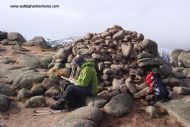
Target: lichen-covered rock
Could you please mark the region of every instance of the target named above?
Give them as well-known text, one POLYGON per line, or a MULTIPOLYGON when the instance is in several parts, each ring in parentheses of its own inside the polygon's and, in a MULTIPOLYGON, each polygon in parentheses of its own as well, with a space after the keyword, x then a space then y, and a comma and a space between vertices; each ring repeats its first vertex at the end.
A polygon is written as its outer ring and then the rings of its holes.
POLYGON ((173 49, 175 50, 171 51, 170 56, 171 61, 170 59, 170 61, 173 66, 177 67, 178 65, 178 61, 179 55, 180 55, 182 51, 185 51, 181 49, 173 49))
POLYGON ((101 120, 103 115, 101 111, 98 108, 89 106, 85 106, 85 107, 80 108, 69 113, 68 113, 66 117, 65 116, 60 118, 53 126, 54 127, 63 127, 61 126, 70 127, 76 127, 80 126, 87 127, 98 127, 98 123, 99 124, 101 120))
POLYGON ((46 74, 38 72, 27 71, 20 74, 18 74, 18 75, 14 81, 13 84, 13 88, 16 89, 28 88, 29 89, 31 88, 33 83, 41 83, 46 76, 46 74))
POLYGON ((152 40, 148 39, 144 40, 143 40, 141 44, 142 48, 146 51, 153 54, 155 56, 159 55, 158 54, 158 47, 156 42, 152 40))
POLYGON ((46 105, 46 100, 44 96, 35 96, 33 97, 32 97, 25 102, 25 107, 28 108, 32 108, 41 107, 45 107, 46 105))
POLYGON ((41 85, 34 85, 31 90, 31 93, 33 96, 42 95, 45 93, 46 89, 47 88, 45 88, 41 85))
POLYGON ((190 51, 184 51, 180 53, 178 60, 178 65, 181 67, 188 67, 186 68, 190 67, 190 51))
POLYGON ((8 84, 12 84, 17 77, 18 76, 20 76, 18 75, 26 72, 35 72, 36 70, 32 68, 28 67, 23 68, 22 66, 20 70, 20 66, 19 68, 14 68, 7 70, 1 72, 2 75, 5 75, 2 77, 0 77, 0 81, 3 83, 8 84))
POLYGON ((52 56, 45 56, 43 57, 31 55, 21 55, 19 58, 18 56, 17 63, 18 64, 28 67, 40 68, 44 68, 47 69, 49 64, 50 64, 52 60, 52 56))
POLYGON ((8 96, 14 96, 16 93, 13 89, 8 86, 8 85, 0 83, 0 94, 8 96))
POLYGON ((112 98, 104 107, 105 112, 115 117, 119 117, 125 115, 125 114, 130 112, 133 106, 134 101, 132 97, 128 94, 122 93, 124 94, 120 94, 112 98))
POLYGON ((176 78, 181 79, 182 79, 186 78, 187 74, 183 72, 183 69, 176 68, 172 68, 172 70, 171 75, 176 78))
POLYGON ((46 49, 50 48, 50 47, 47 43, 45 39, 41 36, 37 36, 33 38, 32 39, 25 43, 23 44, 26 46, 35 46, 46 49))
POLYGON ((20 101, 24 101, 31 97, 32 96, 31 91, 24 88, 22 89, 18 92, 17 99, 20 101))
POLYGON ((0 41, 4 41, 2 40, 7 39, 7 34, 9 33, 5 32, 1 32, 0 30, 0 41))
POLYGON ((8 110, 10 105, 10 101, 9 97, 8 97, 4 95, 0 94, 0 112, 4 112, 8 110))
POLYGON ((7 39, 7 40, 12 41, 16 41, 20 44, 24 43, 25 42, 26 42, 25 38, 19 33, 15 32, 10 32, 9 34, 8 32, 7 39))
POLYGON ((45 57, 41 57, 40 62, 41 67, 40 65, 40 67, 47 69, 48 69, 48 66, 51 62, 53 58, 51 57, 53 56, 43 56, 45 57))

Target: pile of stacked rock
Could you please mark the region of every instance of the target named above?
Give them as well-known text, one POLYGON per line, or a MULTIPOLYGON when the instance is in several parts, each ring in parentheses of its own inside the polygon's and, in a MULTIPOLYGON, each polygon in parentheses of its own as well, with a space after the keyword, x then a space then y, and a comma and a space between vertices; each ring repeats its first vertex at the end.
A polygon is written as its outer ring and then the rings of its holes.
POLYGON ((170 62, 172 66, 172 70, 171 75, 173 77, 173 81, 178 82, 179 85, 174 87, 174 91, 175 91, 179 94, 190 94, 190 78, 189 80, 190 76, 190 52, 188 49, 187 51, 182 49, 175 49, 171 51, 170 56, 171 61, 170 62))
POLYGON ((109 99, 117 94, 126 92, 132 94, 136 98, 141 98, 145 97, 148 101, 151 98, 149 94, 149 90, 144 82, 144 78, 146 74, 152 67, 159 66, 161 72, 164 76, 169 74, 170 69, 163 61, 160 57, 158 53, 158 48, 157 43, 151 40, 147 39, 144 40, 143 34, 132 31, 128 31, 119 26, 116 25, 111 28, 106 29, 106 31, 99 33, 89 33, 85 36, 83 38, 79 39, 72 43, 64 45, 63 47, 60 47, 51 64, 49 65, 50 71, 61 68, 68 70, 67 72, 70 72, 71 68, 70 64, 73 58, 77 55, 83 55, 87 59, 91 60, 95 62, 98 74, 99 80, 99 91, 98 95, 103 97, 109 99))

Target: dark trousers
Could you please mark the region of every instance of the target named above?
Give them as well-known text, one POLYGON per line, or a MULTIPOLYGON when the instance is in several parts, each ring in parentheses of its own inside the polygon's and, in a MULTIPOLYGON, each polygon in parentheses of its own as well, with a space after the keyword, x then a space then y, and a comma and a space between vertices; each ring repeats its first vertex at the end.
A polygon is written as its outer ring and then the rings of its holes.
POLYGON ((72 105, 80 105, 80 106, 84 105, 85 99, 87 97, 92 95, 90 90, 89 89, 74 85, 75 84, 71 84, 67 86, 64 93, 63 94, 61 98, 62 99, 63 99, 69 102, 70 103, 72 103, 72 105))
POLYGON ((66 89, 64 94, 63 95, 63 99, 68 100, 68 99, 74 97, 72 96, 77 97, 84 97, 91 96, 91 91, 89 89, 74 85, 68 85, 66 89))

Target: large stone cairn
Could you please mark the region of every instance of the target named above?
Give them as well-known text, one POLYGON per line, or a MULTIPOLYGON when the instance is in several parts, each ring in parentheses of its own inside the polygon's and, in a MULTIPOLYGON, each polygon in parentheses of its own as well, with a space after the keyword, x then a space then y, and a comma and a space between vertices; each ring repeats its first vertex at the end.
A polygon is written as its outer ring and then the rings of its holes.
POLYGON ((111 28, 106 29, 106 31, 99 33, 89 33, 84 37, 62 47, 58 49, 58 51, 49 67, 52 68, 49 70, 62 68, 66 69, 71 70, 71 66, 70 64, 73 58, 77 55, 83 55, 87 59, 91 60, 95 62, 96 68, 98 73, 99 83, 98 95, 103 97, 109 99, 114 96, 121 93, 128 93, 132 94, 136 98, 143 98, 148 100, 152 97, 149 92, 149 90, 144 82, 144 78, 147 72, 154 66, 160 66, 162 70, 163 66, 164 68, 163 62, 158 53, 158 48, 157 43, 153 41, 148 39, 144 40, 143 34, 132 31, 128 31, 119 26, 116 25, 111 28), (135 75, 134 79, 129 78, 129 75, 135 75))

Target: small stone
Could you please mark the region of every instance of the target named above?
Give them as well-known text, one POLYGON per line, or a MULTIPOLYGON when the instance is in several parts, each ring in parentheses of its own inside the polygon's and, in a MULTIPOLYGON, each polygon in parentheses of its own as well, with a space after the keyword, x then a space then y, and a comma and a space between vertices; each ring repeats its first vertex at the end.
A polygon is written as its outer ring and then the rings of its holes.
POLYGON ((128 88, 126 84, 122 84, 121 83, 120 88, 121 93, 127 93, 128 92, 128 88))
POLYGON ((105 74, 109 74, 109 75, 113 74, 117 74, 117 70, 111 69, 104 69, 103 72, 105 74))
POLYGON ((137 36, 137 38, 141 41, 145 40, 144 39, 144 35, 142 33, 138 33, 137 36))
POLYGON ((155 95, 150 94, 152 95, 147 95, 146 97, 146 101, 150 101, 153 100, 154 96, 155 95))
POLYGON ((147 88, 146 88, 142 90, 137 93, 134 94, 134 98, 140 98, 145 96, 149 94, 150 92, 150 90, 148 86, 147 88))
POLYGON ((56 58, 55 63, 64 63, 64 60, 62 59, 57 59, 56 58))
POLYGON ((108 80, 109 79, 109 75, 107 74, 103 74, 102 79, 104 80, 108 80))
POLYGON ((123 69, 125 68, 121 65, 112 64, 111 67, 111 69, 117 70, 118 71, 122 69, 123 69))
POLYGON ((149 104, 149 102, 143 99, 140 99, 140 103, 146 106, 150 105, 149 104))
POLYGON ((137 56, 138 61, 139 59, 148 58, 154 58, 154 55, 151 54, 147 52, 141 52, 143 53, 139 53, 137 56))
POLYGON ((128 89, 130 92, 130 93, 134 94, 137 93, 137 88, 136 90, 135 83, 134 85, 129 77, 127 80, 126 78, 125 84, 127 85, 128 89))
POLYGON ((177 93, 181 95, 190 95, 190 88, 186 87, 177 87, 177 86, 172 89, 177 93))
POLYGON ((120 90, 120 85, 122 84, 122 80, 121 80, 114 78, 112 82, 112 89, 115 90, 120 90))
POLYGON ((148 85, 145 83, 141 83, 141 84, 136 86, 137 90, 140 91, 147 87, 148 85))
POLYGON ((98 96, 103 98, 107 100, 110 99, 110 95, 108 90, 104 90, 100 92, 99 91, 98 96))
POLYGON ((92 59, 101 61, 105 60, 105 57, 99 54, 97 54, 93 53, 92 55, 92 59))
POLYGON ((94 97, 87 97, 86 100, 86 105, 89 106, 94 106, 100 108, 101 108, 106 104, 107 100, 103 98, 96 96, 94 97))
POLYGON ((122 44, 121 49, 122 47, 122 52, 123 56, 128 57, 132 48, 131 44, 129 43, 127 44, 122 44))
POLYGON ((74 57, 74 55, 72 54, 70 54, 67 60, 68 63, 72 63, 71 62, 74 57))
POLYGON ((61 63, 55 63, 54 68, 59 69, 64 67, 65 66, 61 63))
POLYGON ((65 67, 69 69, 71 69, 72 68, 70 63, 65 63, 65 67))
POLYGON ((115 40, 119 40, 124 38, 125 36, 125 32, 126 31, 122 30, 118 32, 113 35, 113 39, 115 40))
POLYGON ((159 113, 158 115, 158 112, 154 106, 147 106, 145 110, 150 116, 154 118, 158 117, 159 113))
POLYGON ((103 62, 99 62, 101 63, 98 63, 98 69, 99 71, 103 71, 104 67, 104 63, 103 62))
POLYGON ((180 79, 174 78, 167 78, 169 79, 164 79, 163 82, 166 82, 167 85, 171 87, 180 86, 178 85, 182 84, 182 81, 180 79))

